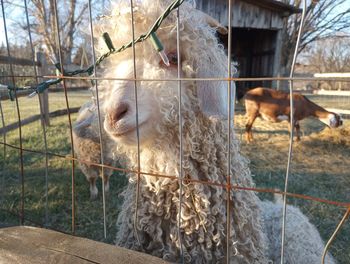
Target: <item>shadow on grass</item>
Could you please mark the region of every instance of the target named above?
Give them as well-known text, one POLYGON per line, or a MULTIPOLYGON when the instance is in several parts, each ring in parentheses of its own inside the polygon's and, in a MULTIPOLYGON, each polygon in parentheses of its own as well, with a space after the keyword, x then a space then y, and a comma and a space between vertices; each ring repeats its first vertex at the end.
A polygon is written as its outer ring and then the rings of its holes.
MULTIPOLYGON (((72 211, 72 196, 71 185, 70 162, 68 162, 59 169, 50 169, 48 180, 48 220, 45 225, 45 186, 44 167, 33 169, 29 169, 25 171, 24 186, 24 214, 28 224, 33 225, 33 222, 45 227, 69 233, 71 231, 72 211)), ((100 192, 97 200, 93 201, 90 200, 89 185, 82 173, 77 169, 75 172, 75 196, 76 234, 80 236, 104 242, 113 243, 116 233, 116 221, 121 205, 121 199, 119 195, 127 182, 126 176, 114 172, 110 179, 110 191, 106 197, 106 208, 107 238, 105 239, 103 233, 103 213, 101 179, 97 184, 100 192)), ((5 181, 6 185, 2 197, 0 209, 0 224, 8 226, 19 224, 19 218, 10 212, 19 212, 21 203, 21 185, 19 181, 9 181, 13 176, 10 172, 5 174, 5 181)))

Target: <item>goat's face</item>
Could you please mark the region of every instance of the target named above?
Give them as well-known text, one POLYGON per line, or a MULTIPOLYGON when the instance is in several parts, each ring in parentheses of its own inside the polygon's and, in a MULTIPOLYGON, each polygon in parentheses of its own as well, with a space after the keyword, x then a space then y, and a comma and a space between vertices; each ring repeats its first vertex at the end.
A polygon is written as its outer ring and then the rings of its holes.
POLYGON ((343 121, 339 115, 334 113, 332 113, 330 118, 329 121, 329 126, 332 128, 336 128, 340 126, 342 126, 343 122, 343 121))
MULTIPOLYGON (((104 127, 108 134, 118 143, 130 145, 135 145, 137 141, 137 127, 139 128, 140 144, 148 143, 160 135, 158 131, 162 129, 159 125, 163 123, 176 125, 176 113, 178 113, 178 81, 164 81, 178 77, 177 64, 180 63, 180 73, 182 77, 191 78, 196 77, 200 78, 221 77, 227 76, 227 59, 223 47, 219 44, 214 31, 209 25, 220 28, 218 22, 193 8, 189 3, 184 3, 181 14, 180 25, 180 59, 177 63, 177 31, 176 12, 171 13, 157 31, 157 35, 162 42, 171 64, 168 68, 160 62, 160 58, 149 40, 135 45, 136 65, 136 77, 141 80, 150 79, 156 81, 136 81, 138 110, 136 109, 134 81, 107 81, 101 85, 105 116, 104 127), (136 119, 136 113, 138 113, 138 123, 136 119)), ((190 87, 183 81, 182 105, 189 108, 198 101, 203 112, 209 115, 227 115, 227 83, 223 81, 211 82, 202 81, 188 82, 190 87), (191 102, 185 98, 191 98, 191 102)), ((130 41, 132 34, 131 14, 127 12, 121 12, 124 2, 120 0, 120 6, 116 7, 115 15, 101 24, 98 31, 103 32, 109 32, 114 46, 119 47, 130 41)), ((164 6, 168 1, 161 0, 155 1, 140 1, 140 5, 135 14, 135 37, 144 33, 154 24, 154 17, 158 16, 165 10, 164 6)), ((131 48, 109 59, 109 65, 103 77, 107 78, 134 79, 134 71, 131 48)), ((99 49, 103 50, 105 42, 99 42, 99 49)), ((125 10, 131 10, 126 1, 125 10)))
MULTIPOLYGON (((170 100, 174 101, 176 97, 177 82, 171 81, 141 81, 135 82, 131 80, 124 80, 122 81, 109 81, 108 94, 104 100, 104 111, 105 115, 104 128, 109 135, 117 142, 122 144, 133 145, 137 145, 137 127, 139 131, 140 144, 146 144, 158 136, 158 131, 159 125, 164 117, 163 116, 160 105, 163 100, 170 100), (136 107, 135 84, 137 91, 137 107, 136 107), (138 122, 136 119, 136 113, 138 113, 138 122)), ((164 69, 158 65, 147 64, 141 61, 136 61, 138 78, 164 79, 171 78, 175 78, 177 73, 176 69, 164 69)), ((114 72, 116 77, 126 79, 131 79, 134 77, 133 60, 126 60, 115 67, 114 72)))

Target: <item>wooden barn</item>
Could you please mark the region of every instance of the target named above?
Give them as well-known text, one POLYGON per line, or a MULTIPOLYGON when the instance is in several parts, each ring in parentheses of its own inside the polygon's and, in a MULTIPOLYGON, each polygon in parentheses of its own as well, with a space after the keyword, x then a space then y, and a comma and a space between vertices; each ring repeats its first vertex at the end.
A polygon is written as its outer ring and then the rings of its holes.
MULTIPOLYGON (((233 60, 238 62, 239 77, 270 77, 279 75, 281 52, 281 37, 284 20, 292 14, 300 12, 299 8, 274 0, 234 0, 232 8, 232 52, 233 60)), ((197 8, 208 14, 218 20, 224 26, 228 26, 228 0, 197 0, 197 8)), ((272 86, 272 81, 258 81, 254 82, 237 82, 238 92, 238 97, 247 87, 266 86, 272 86)), ((227 36, 221 36, 223 43, 227 46, 227 36)))

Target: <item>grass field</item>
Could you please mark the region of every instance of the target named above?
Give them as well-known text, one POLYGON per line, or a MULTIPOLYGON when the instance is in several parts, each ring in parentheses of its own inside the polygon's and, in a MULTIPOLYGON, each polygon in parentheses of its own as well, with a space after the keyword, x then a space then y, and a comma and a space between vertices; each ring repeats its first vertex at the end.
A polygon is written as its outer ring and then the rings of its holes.
MULTIPOLYGON (((329 130, 317 121, 309 119, 302 122, 303 136, 301 142, 294 144, 292 168, 289 184, 289 191, 336 201, 350 202, 349 188, 350 184, 349 166, 350 148, 350 121, 346 121, 343 129, 329 130)), ((251 160, 250 167, 257 187, 283 189, 288 147, 287 123, 272 124, 257 119, 253 130, 255 141, 252 145, 242 141, 242 153, 251 160)), ((90 201, 88 184, 80 170, 75 168, 76 201, 76 235, 113 244, 116 233, 115 223, 121 204, 120 193, 127 182, 125 175, 115 173, 111 178, 111 191, 106 199, 107 213, 107 239, 103 238, 103 220, 101 186, 99 181, 99 198, 95 201, 90 201)), ((67 232, 71 231, 71 161, 59 157, 49 156, 48 191, 48 212, 47 227, 67 232)), ((0 226, 19 225, 19 217, 13 214, 19 212, 21 195, 19 151, 7 146, 5 159, 3 150, 0 151, 0 166, 5 166, 0 172, 0 226)), ((43 155, 24 152, 24 202, 26 224, 45 223, 45 160, 43 155)), ((297 199, 289 198, 288 203, 298 205, 317 227, 325 241, 329 238, 345 212, 343 208, 297 199)), ((69 129, 67 116, 52 118, 47 133, 49 152, 65 156, 70 155, 69 129)), ((330 249, 340 263, 347 263, 350 258, 350 226, 348 220, 330 249)), ((45 145, 39 121, 23 127, 23 148, 43 151, 45 145)), ((37 99, 19 98, 22 119, 38 113, 37 99)), ((71 107, 79 106, 90 98, 89 92, 71 92, 69 95, 71 107)), ((6 124, 16 121, 15 105, 11 102, 2 101, 6 124)), ((66 108, 62 93, 51 93, 50 98, 50 111, 66 108)), ((235 116, 235 129, 238 137, 243 137, 245 117, 239 110, 235 116)), ((6 134, 6 143, 19 146, 18 129, 6 134)), ((260 195, 265 199, 274 199, 271 195, 260 195)), ((316 98, 320 103, 323 98, 316 98)), ((324 99, 324 104, 330 103, 324 99)), ((76 113, 71 119, 76 119, 76 113)))

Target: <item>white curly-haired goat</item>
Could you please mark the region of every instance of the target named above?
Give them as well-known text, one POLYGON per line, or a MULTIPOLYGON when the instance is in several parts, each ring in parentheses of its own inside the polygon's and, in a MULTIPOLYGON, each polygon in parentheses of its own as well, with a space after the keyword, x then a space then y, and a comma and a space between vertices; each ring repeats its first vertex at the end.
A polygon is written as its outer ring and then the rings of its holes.
MULTIPOLYGON (((190 79, 194 77, 227 77, 227 58, 223 46, 218 43, 213 25, 215 21, 194 8, 193 4, 185 2, 180 9, 180 60, 182 77, 190 78, 182 82, 183 174, 184 179, 182 196, 180 233, 186 263, 225 263, 226 239, 228 235, 231 248, 231 263, 274 263, 279 262, 281 229, 281 204, 269 202, 261 202, 254 192, 231 190, 230 197, 224 187, 190 181, 195 180, 225 184, 228 167, 227 150, 227 81, 202 81, 190 79), (226 233, 226 199, 230 199, 230 234, 226 233)), ((136 77, 142 80, 136 82, 138 97, 138 115, 140 142, 140 170, 147 173, 176 176, 169 178, 141 175, 136 228, 135 234, 134 219, 136 205, 135 194, 137 177, 135 173, 129 173, 129 183, 123 193, 124 201, 117 223, 118 229, 116 241, 117 245, 151 254, 173 262, 180 262, 180 240, 178 236, 179 202, 180 191, 179 186, 179 104, 177 75, 176 12, 172 12, 157 32, 172 63, 169 67, 165 66, 149 41, 136 44, 136 77)), ((136 110, 134 88, 134 71, 132 50, 130 49, 106 60, 102 77, 120 79, 116 81, 105 81, 100 84, 104 115, 104 128, 115 143, 114 154, 127 156, 125 166, 133 170, 138 170, 136 110)), ((316 229, 298 209, 288 205, 285 263, 316 263, 320 261, 324 245, 316 229)), ((118 1, 111 16, 99 22, 97 33, 108 32, 116 48, 131 40, 131 17, 129 1, 118 1)), ((145 0, 136 2, 135 13, 135 36, 145 33, 170 2, 166 0, 145 0)), ((239 141, 232 134, 231 149, 231 184, 249 187, 254 186, 246 159, 239 152, 239 141)), ((327 263, 333 263, 332 257, 328 256, 327 263)), ((105 45, 102 40, 99 45, 100 50, 105 45)))

